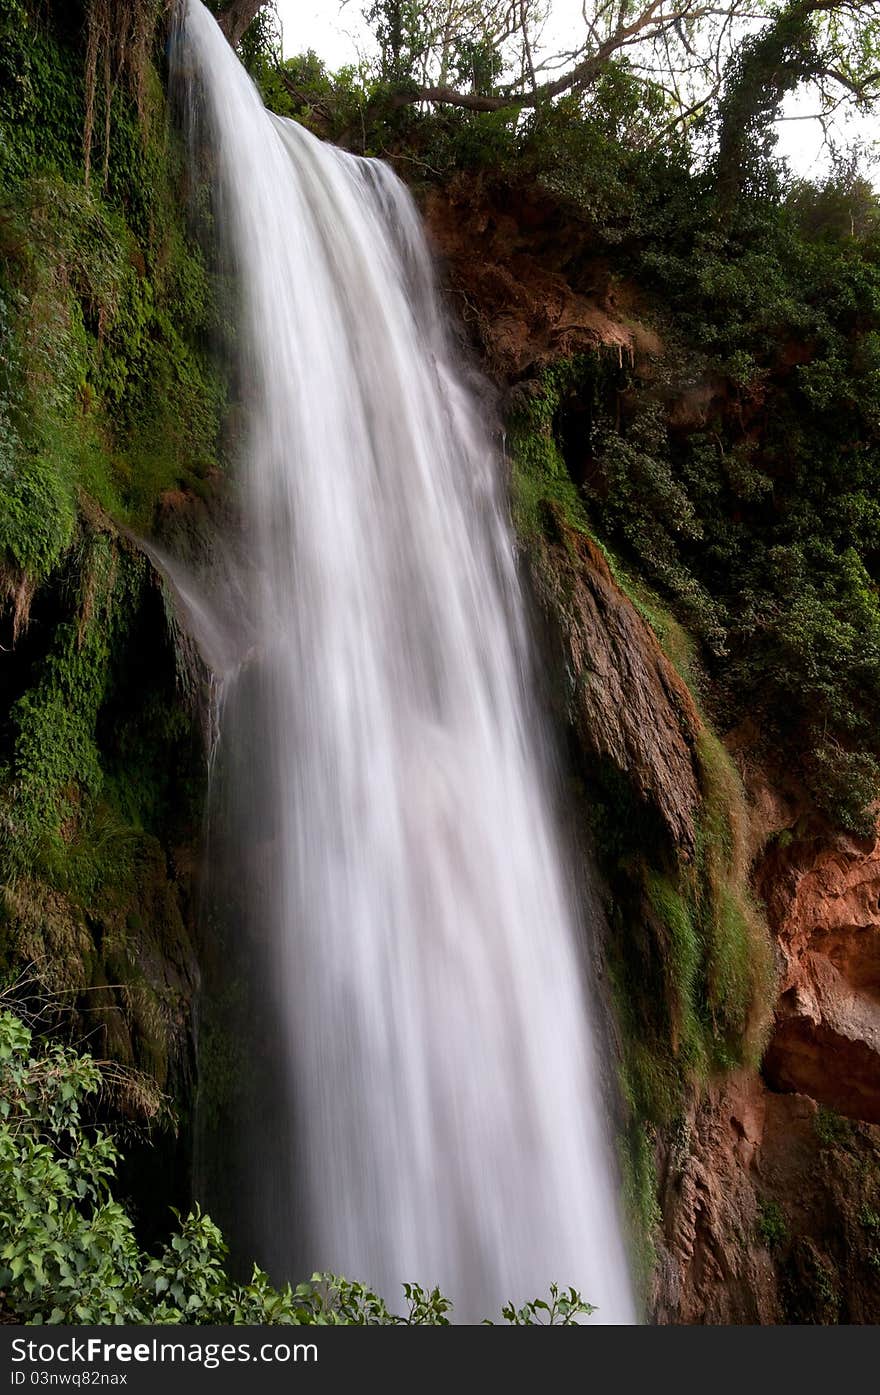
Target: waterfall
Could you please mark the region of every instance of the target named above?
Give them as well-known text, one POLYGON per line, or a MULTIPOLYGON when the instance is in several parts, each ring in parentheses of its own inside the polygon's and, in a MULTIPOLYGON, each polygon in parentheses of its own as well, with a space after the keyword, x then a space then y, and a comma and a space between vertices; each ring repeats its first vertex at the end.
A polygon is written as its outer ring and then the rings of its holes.
POLYGON ((217 223, 231 250, 240 300, 237 329, 248 418, 238 480, 245 573, 240 660, 223 676, 220 739, 227 832, 218 859, 226 909, 244 906, 238 956, 262 986, 246 1016, 256 1037, 246 1083, 251 1109, 222 1130, 224 1164, 236 1170, 228 1224, 279 1279, 327 1268, 371 1283, 393 1304, 405 1279, 442 1287, 462 1322, 497 1315, 502 1303, 543 1294, 552 1280, 579 1288, 606 1323, 635 1321, 604 1114, 602 1069, 591 1026, 588 955, 554 812, 552 768, 532 678, 530 645, 498 459, 481 402, 456 364, 419 218, 407 191, 385 164, 344 153, 268 111, 200 0, 187 0, 173 46, 173 64, 208 139, 217 223))

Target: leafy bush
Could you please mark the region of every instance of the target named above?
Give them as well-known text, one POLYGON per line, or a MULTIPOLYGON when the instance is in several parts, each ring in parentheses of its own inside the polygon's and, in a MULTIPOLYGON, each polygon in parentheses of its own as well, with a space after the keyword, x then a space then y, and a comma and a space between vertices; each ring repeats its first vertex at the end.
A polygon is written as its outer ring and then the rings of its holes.
POLYGON ((759 1201, 758 1216, 756 1229, 759 1240, 769 1249, 773 1250, 777 1249, 785 1243, 789 1237, 789 1228, 783 1211, 778 1202, 772 1199, 759 1201))
MULTIPOLYGON (((451 1303, 438 1291, 404 1283, 405 1314, 392 1314, 382 1299, 363 1285, 329 1274, 314 1274, 308 1282, 276 1288, 257 1267, 246 1285, 234 1282, 224 1270, 225 1248, 218 1228, 197 1208, 184 1218, 158 1254, 151 1257, 139 1247, 132 1220, 111 1192, 120 1158, 113 1137, 88 1122, 88 1107, 101 1090, 102 1072, 94 1059, 57 1044, 36 1051, 31 1031, 13 1012, 0 1008, 0 1288, 5 1309, 18 1320, 33 1323, 103 1324, 140 1323, 338 1325, 447 1325, 451 1303)), ((504 1320, 515 1325, 570 1324, 595 1310, 574 1291, 552 1287, 549 1299, 503 1309, 504 1320)))

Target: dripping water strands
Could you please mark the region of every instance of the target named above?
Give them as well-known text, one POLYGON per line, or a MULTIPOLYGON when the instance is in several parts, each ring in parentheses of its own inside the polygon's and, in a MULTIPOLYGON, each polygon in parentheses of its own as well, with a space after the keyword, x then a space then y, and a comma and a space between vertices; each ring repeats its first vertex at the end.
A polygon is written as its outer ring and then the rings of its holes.
POLYGON ((171 54, 200 140, 210 146, 214 206, 240 297, 238 329, 248 431, 237 472, 250 657, 227 671, 212 786, 212 922, 220 936, 200 1011, 211 1020, 202 1057, 200 1189, 242 1258, 253 1258, 283 1279, 325 1268, 367 1281, 393 1301, 405 1279, 439 1286, 454 1299, 457 1319, 471 1322, 561 1283, 579 1288, 605 1323, 635 1320, 604 1113, 605 1076, 593 1029, 576 900, 555 822, 552 768, 531 678, 528 635, 496 451, 454 359, 419 218, 405 189, 386 165, 353 157, 269 113, 206 9, 187 0, 171 54))
POLYGON ((234 609, 234 602, 241 599, 242 564, 215 539, 213 543, 213 566, 210 570, 186 564, 159 543, 130 534, 134 543, 148 558, 160 580, 167 622, 173 640, 179 685, 186 700, 200 721, 210 784, 219 748, 221 714, 224 694, 231 677, 249 660, 253 633, 242 608, 234 609))

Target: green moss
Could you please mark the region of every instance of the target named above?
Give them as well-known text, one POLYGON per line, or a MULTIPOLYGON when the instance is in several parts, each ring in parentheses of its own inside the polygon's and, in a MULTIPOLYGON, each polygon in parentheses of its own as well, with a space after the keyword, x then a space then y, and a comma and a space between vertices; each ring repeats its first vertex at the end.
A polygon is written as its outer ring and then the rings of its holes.
POLYGON ((104 1030, 104 1052, 150 1073, 165 1086, 170 1068, 170 1045, 178 1030, 190 952, 177 891, 171 884, 165 846, 201 792, 204 775, 198 736, 181 703, 161 604, 144 559, 106 531, 81 536, 66 590, 55 598, 70 609, 52 625, 49 649, 36 665, 35 678, 12 708, 10 766, 0 779, 0 849, 5 878, 2 937, 7 963, 22 965, 70 1010, 79 998, 89 1031, 104 1030), (142 761, 128 770, 125 759, 134 742, 142 761))
POLYGON ((657 1180, 653 1131, 632 1117, 620 1140, 619 1154, 623 1184, 624 1213, 628 1223, 629 1252, 633 1276, 638 1293, 646 1295, 649 1290, 650 1281, 656 1262, 655 1236, 662 1218, 657 1200, 657 1180))
POLYGON ((7 470, 0 480, 0 545, 8 561, 34 578, 41 579, 51 572, 71 543, 76 525, 76 505, 70 477, 58 455, 36 453, 19 448, 16 471, 7 470))
POLYGON ((724 842, 700 825, 696 864, 671 863, 662 871, 644 861, 627 861, 629 888, 612 872, 612 884, 622 901, 620 929, 609 952, 618 1018, 624 1029, 626 1093, 639 1116, 664 1125, 677 1115, 687 1085, 744 1064, 757 1066, 762 1051, 775 978, 766 927, 751 900, 745 876, 736 875, 733 859, 718 856, 724 842))
POLYGON ((11 792, 15 810, 9 824, 15 835, 6 837, 6 865, 12 875, 33 865, 35 858, 48 868, 66 860, 69 830, 100 797, 103 785, 102 763, 96 740, 97 717, 106 694, 114 645, 124 624, 134 564, 120 555, 107 534, 87 532, 80 537, 74 572, 77 604, 74 614, 54 625, 51 643, 36 680, 11 708, 12 747, 11 792))
POLYGON ((845 1148, 853 1141, 853 1127, 850 1121, 836 1113, 833 1109, 820 1105, 817 1110, 814 1120, 815 1131, 821 1143, 828 1148, 845 1148))
POLYGON ((664 969, 667 985, 666 996, 671 1018, 672 1033, 670 1046, 684 1068, 703 1073, 706 1067, 705 1025, 700 1018, 701 982, 705 953, 699 924, 688 896, 672 882, 671 877, 649 870, 644 883, 649 906, 662 924, 666 939, 664 969))
MULTIPOLYGON (((90 1031, 101 1025, 107 1050, 164 1078, 170 1067, 169 1044, 179 1028, 189 950, 178 890, 172 885, 168 851, 196 829, 204 772, 193 712, 178 689, 172 639, 154 575, 127 535, 151 530, 164 491, 199 488, 222 467, 218 445, 227 395, 216 349, 219 325, 214 279, 186 224, 181 158, 165 112, 161 81, 148 56, 131 55, 140 83, 126 70, 113 85, 107 146, 99 92, 90 180, 84 170, 85 77, 84 27, 68 7, 11 0, 0 15, 0 564, 3 599, 16 604, 16 647, 4 666, 0 720, 0 856, 2 867, 0 957, 9 970, 26 963, 51 992, 79 1010, 90 1031)), ((146 34, 161 7, 141 5, 146 34)))
POLYGON ((171 786, 182 818, 193 815, 183 782, 199 758, 191 715, 180 702, 175 686, 174 660, 163 631, 161 608, 145 559, 109 532, 82 529, 68 563, 66 584, 57 601, 67 608, 52 627, 50 644, 26 690, 11 707, 9 769, 4 791, 5 811, 1 833, 6 876, 12 878, 40 867, 53 886, 89 900, 101 885, 122 879, 128 850, 141 832, 173 827, 171 786), (145 618, 145 607, 153 609, 152 622, 145 618))
POLYGON ((82 94, 82 66, 77 53, 69 46, 57 44, 46 24, 23 0, 5 0, 0 20, 0 186, 7 188, 17 179, 43 165, 50 165, 75 178, 81 169, 83 121, 82 94))
POLYGON ((746 1064, 756 1068, 763 1052, 776 983, 772 950, 765 920, 753 897, 749 883, 748 815, 741 781, 728 752, 704 720, 695 744, 703 806, 698 824, 697 863, 702 881, 701 902, 706 954, 706 1000, 715 1043, 714 1062, 721 1067, 746 1064))
POLYGON ((186 226, 180 190, 181 159, 166 118, 158 75, 146 67, 139 109, 121 84, 113 99, 106 183, 83 183, 84 58, 54 36, 51 24, 34 35, 33 53, 23 54, 18 27, 0 24, 0 66, 17 71, 18 97, 0 101, 0 136, 17 149, 0 197, 0 324, 7 342, 0 368, 0 553, 39 583, 57 569, 74 538, 76 516, 84 496, 113 518, 136 529, 149 529, 163 491, 198 485, 218 469, 218 443, 227 392, 214 350, 219 324, 213 280, 186 226), (42 135, 38 146, 19 142, 21 118, 42 135), (60 109, 66 111, 62 130, 52 123, 60 109))
POLYGON ((602 366, 598 356, 594 362, 582 356, 570 359, 562 359, 544 368, 536 379, 520 386, 507 420, 507 448, 511 469, 511 495, 514 524, 518 535, 526 542, 541 534, 545 525, 545 511, 548 505, 558 507, 569 526, 584 533, 590 530, 581 497, 570 476, 555 430, 558 414, 569 393, 578 385, 600 374, 602 366))
MULTIPOLYGON (((703 715, 691 751, 701 798, 696 820, 696 844, 693 859, 671 847, 665 830, 621 772, 606 763, 592 771, 589 814, 601 862, 614 898, 609 963, 617 1016, 624 1033, 626 1093, 639 1116, 662 1125, 675 1117, 688 1084, 743 1064, 759 1064, 775 989, 773 957, 766 926, 749 888, 748 818, 741 781, 729 755, 703 715)), ((657 599, 642 586, 628 582, 627 591, 689 689, 698 713, 701 682, 691 639, 657 599)), ((617 581, 623 576, 612 555, 605 552, 617 581)))
POLYGON ((620 1147, 636 1268, 645 1283, 653 1265, 657 1211, 653 1137, 657 1130, 668 1133, 682 1116, 687 1093, 720 1072, 760 1062, 774 989, 774 971, 768 933, 749 890, 748 818, 739 774, 701 709, 706 687, 694 640, 653 591, 621 565, 615 554, 595 536, 583 495, 568 470, 565 449, 567 404, 574 396, 579 421, 598 409, 612 366, 581 357, 544 369, 534 382, 517 390, 507 439, 511 456, 514 523, 524 548, 543 558, 543 537, 568 545, 572 532, 588 535, 601 551, 617 584, 656 636, 661 648, 691 693, 680 714, 683 736, 690 749, 699 795, 693 851, 673 846, 665 824, 624 772, 608 759, 590 762, 584 774, 585 807, 611 898, 606 959, 622 1044, 621 1088, 629 1112, 620 1147))
POLYGON ((758 1217, 756 1225, 756 1234, 761 1243, 772 1251, 778 1249, 785 1244, 789 1236, 789 1228, 783 1211, 778 1202, 772 1199, 760 1199, 758 1209, 758 1217))

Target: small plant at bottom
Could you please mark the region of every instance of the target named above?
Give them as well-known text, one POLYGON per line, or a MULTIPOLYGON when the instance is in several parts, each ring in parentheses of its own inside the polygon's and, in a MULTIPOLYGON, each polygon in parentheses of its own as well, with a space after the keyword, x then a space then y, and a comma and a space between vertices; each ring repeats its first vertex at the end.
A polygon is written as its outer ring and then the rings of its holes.
MULTIPOLYGON (((529 1302, 519 1309, 511 1302, 502 1308, 502 1316, 505 1322, 512 1325, 576 1325, 579 1318, 588 1317, 597 1310, 573 1288, 560 1290, 557 1284, 551 1284, 549 1300, 537 1299, 529 1302)), ((487 1320, 486 1325, 495 1325, 487 1320)))

